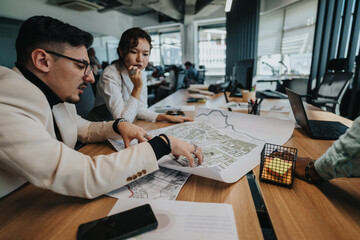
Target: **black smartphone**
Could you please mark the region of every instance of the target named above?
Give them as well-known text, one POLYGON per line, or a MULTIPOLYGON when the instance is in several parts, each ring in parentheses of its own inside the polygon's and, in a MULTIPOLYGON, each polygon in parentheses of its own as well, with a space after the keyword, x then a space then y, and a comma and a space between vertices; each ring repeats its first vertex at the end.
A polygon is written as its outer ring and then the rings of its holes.
POLYGON ((77 232, 77 240, 90 240, 94 239, 99 240, 111 240, 115 240, 125 239, 131 237, 153 230, 157 229, 158 223, 149 203, 120 213, 119 213, 106 217, 86 223, 80 225, 77 232))
POLYGON ((186 116, 184 112, 180 110, 175 110, 177 111, 171 110, 167 110, 165 114, 169 115, 178 116, 186 116))

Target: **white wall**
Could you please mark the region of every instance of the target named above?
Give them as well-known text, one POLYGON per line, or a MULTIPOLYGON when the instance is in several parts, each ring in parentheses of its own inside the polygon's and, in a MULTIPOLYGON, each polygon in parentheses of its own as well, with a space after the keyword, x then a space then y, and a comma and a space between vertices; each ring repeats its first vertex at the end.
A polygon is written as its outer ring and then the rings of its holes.
POLYGON ((36 15, 47 15, 53 17, 89 32, 120 37, 125 30, 133 26, 133 18, 129 16, 116 11, 111 11, 104 13, 99 13, 96 11, 89 11, 81 12, 50 4, 47 3, 47 0, 0 0, 0 16, 20 20, 25 20, 30 17, 36 15))

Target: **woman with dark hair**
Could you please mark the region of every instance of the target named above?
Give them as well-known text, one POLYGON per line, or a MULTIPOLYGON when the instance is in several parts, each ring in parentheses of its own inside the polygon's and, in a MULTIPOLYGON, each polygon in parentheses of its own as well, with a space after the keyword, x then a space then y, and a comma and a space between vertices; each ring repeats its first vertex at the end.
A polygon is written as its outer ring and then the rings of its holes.
POLYGON ((95 106, 87 118, 96 121, 100 121, 120 118, 125 118, 132 123, 135 118, 150 121, 161 121, 178 122, 193 121, 192 119, 181 116, 172 116, 164 114, 158 114, 147 109, 147 76, 143 71, 148 64, 151 50, 151 38, 147 32, 139 28, 131 28, 123 33, 119 43, 117 51, 120 59, 105 69, 101 77, 97 86, 97 92, 95 106))

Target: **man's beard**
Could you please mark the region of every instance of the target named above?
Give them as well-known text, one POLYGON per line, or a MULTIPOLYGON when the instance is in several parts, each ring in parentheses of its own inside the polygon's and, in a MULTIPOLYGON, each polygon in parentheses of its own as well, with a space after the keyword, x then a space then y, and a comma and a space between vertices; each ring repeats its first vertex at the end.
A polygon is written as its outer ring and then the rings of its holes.
MULTIPOLYGON (((78 94, 79 98, 80 99, 74 99, 70 96, 68 96, 65 100, 65 102, 71 103, 75 104, 80 102, 81 100, 81 95, 83 94, 78 94)), ((83 83, 80 84, 78 88, 79 89, 83 91, 84 91, 87 86, 87 84, 83 82, 83 83), (85 88, 83 88, 81 87, 85 86, 85 88)))
POLYGON ((79 99, 74 99, 70 96, 65 99, 65 102, 71 103, 75 104, 80 102, 81 100, 81 94, 79 94, 79 99))

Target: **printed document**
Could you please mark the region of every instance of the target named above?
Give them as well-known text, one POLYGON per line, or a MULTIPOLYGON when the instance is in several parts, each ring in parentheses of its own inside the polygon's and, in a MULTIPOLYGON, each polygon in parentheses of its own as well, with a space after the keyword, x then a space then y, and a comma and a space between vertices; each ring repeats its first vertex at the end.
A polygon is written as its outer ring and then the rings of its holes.
POLYGON ((119 199, 110 212, 109 215, 128 210, 135 207, 149 203, 157 219, 159 225, 156 230, 137 236, 130 239, 152 240, 156 239, 191 240, 196 240, 200 239, 213 240, 223 239, 230 240, 237 240, 238 237, 232 205, 221 203, 202 203, 179 201, 147 200, 141 199, 119 199))
POLYGON ((130 183, 123 187, 112 191, 106 194, 106 195, 117 198, 154 199, 171 200, 175 200, 181 189, 190 175, 190 174, 183 172, 178 171, 161 167, 159 170, 130 183))

